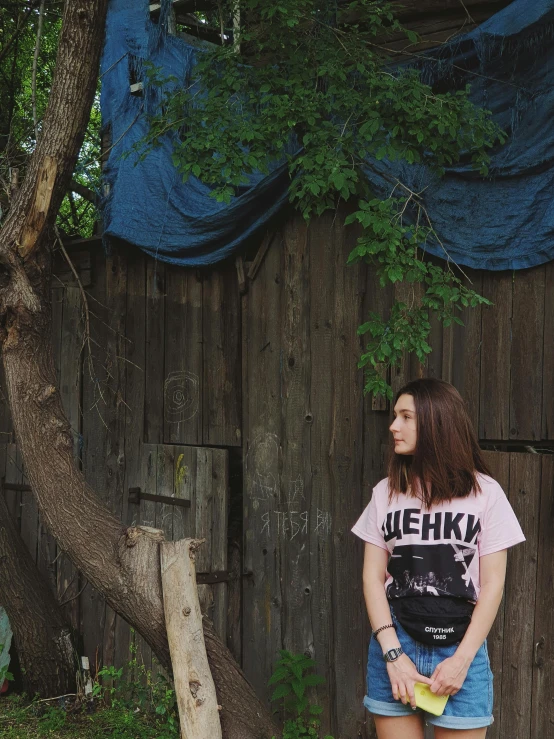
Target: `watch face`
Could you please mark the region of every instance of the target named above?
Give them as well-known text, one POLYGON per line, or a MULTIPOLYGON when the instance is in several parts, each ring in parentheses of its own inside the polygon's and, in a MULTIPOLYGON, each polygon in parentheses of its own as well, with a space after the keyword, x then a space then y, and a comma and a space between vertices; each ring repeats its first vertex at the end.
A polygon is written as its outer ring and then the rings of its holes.
POLYGON ((389 650, 383 654, 384 659, 389 662, 394 661, 400 656, 403 652, 401 648, 394 648, 389 650))

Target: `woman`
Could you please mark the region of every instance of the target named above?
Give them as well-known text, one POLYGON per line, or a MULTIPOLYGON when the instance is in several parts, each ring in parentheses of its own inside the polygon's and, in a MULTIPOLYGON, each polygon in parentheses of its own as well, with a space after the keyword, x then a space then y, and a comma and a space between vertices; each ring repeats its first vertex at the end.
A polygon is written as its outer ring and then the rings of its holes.
POLYGON ((525 540, 512 508, 498 483, 490 476, 461 396, 452 385, 439 380, 427 378, 408 383, 396 394, 392 432, 394 448, 389 464, 388 476, 374 488, 372 499, 352 531, 366 542, 363 577, 364 595, 373 632, 369 650, 365 706, 374 716, 378 739, 424 739, 424 720, 435 725, 435 739, 485 739, 486 727, 492 723, 492 679, 485 640, 493 623, 502 598, 508 548, 525 540), (416 710, 414 682, 427 683, 434 694, 449 697, 443 714, 439 717, 416 710))

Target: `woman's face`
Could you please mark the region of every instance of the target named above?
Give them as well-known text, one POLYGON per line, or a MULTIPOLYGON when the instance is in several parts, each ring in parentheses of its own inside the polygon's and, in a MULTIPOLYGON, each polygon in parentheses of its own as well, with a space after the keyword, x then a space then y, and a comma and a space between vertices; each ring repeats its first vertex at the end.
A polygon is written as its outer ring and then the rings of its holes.
POLYGON ((394 449, 396 454, 410 455, 415 452, 417 437, 417 430, 415 406, 414 400, 412 396, 407 394, 403 394, 399 398, 394 408, 394 414, 395 418, 390 427, 394 440, 394 449))

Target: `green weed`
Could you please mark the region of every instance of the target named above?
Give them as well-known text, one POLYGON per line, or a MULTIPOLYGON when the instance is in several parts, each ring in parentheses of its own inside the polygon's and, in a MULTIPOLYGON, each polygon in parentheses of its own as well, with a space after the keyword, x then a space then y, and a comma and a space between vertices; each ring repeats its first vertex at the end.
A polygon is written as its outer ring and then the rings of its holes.
MULTIPOLYGON (((320 722, 318 717, 322 712, 322 707, 316 704, 310 703, 308 695, 309 689, 324 683, 324 678, 312 672, 316 663, 310 658, 302 654, 296 655, 286 650, 280 650, 281 659, 276 663, 276 668, 267 684, 277 685, 270 699, 274 702, 280 701, 285 719, 283 731, 283 739, 320 739, 320 722)), ((325 735, 324 739, 334 739, 330 735, 325 735)))

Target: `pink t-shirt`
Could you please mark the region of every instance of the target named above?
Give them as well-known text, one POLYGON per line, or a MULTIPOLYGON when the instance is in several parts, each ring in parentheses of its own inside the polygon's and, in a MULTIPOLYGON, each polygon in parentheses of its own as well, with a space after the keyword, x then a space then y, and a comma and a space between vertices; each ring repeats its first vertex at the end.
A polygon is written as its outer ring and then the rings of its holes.
POLYGON ((479 557, 505 549, 525 540, 521 527, 503 490, 495 480, 486 475, 478 474, 481 492, 462 499, 458 498, 432 507, 429 511, 423 510, 419 499, 401 494, 389 501, 389 486, 387 477, 380 481, 374 489, 372 499, 351 531, 362 539, 387 550, 390 554, 385 585, 388 599, 417 595, 442 595, 460 597, 475 603, 480 593, 479 557))

